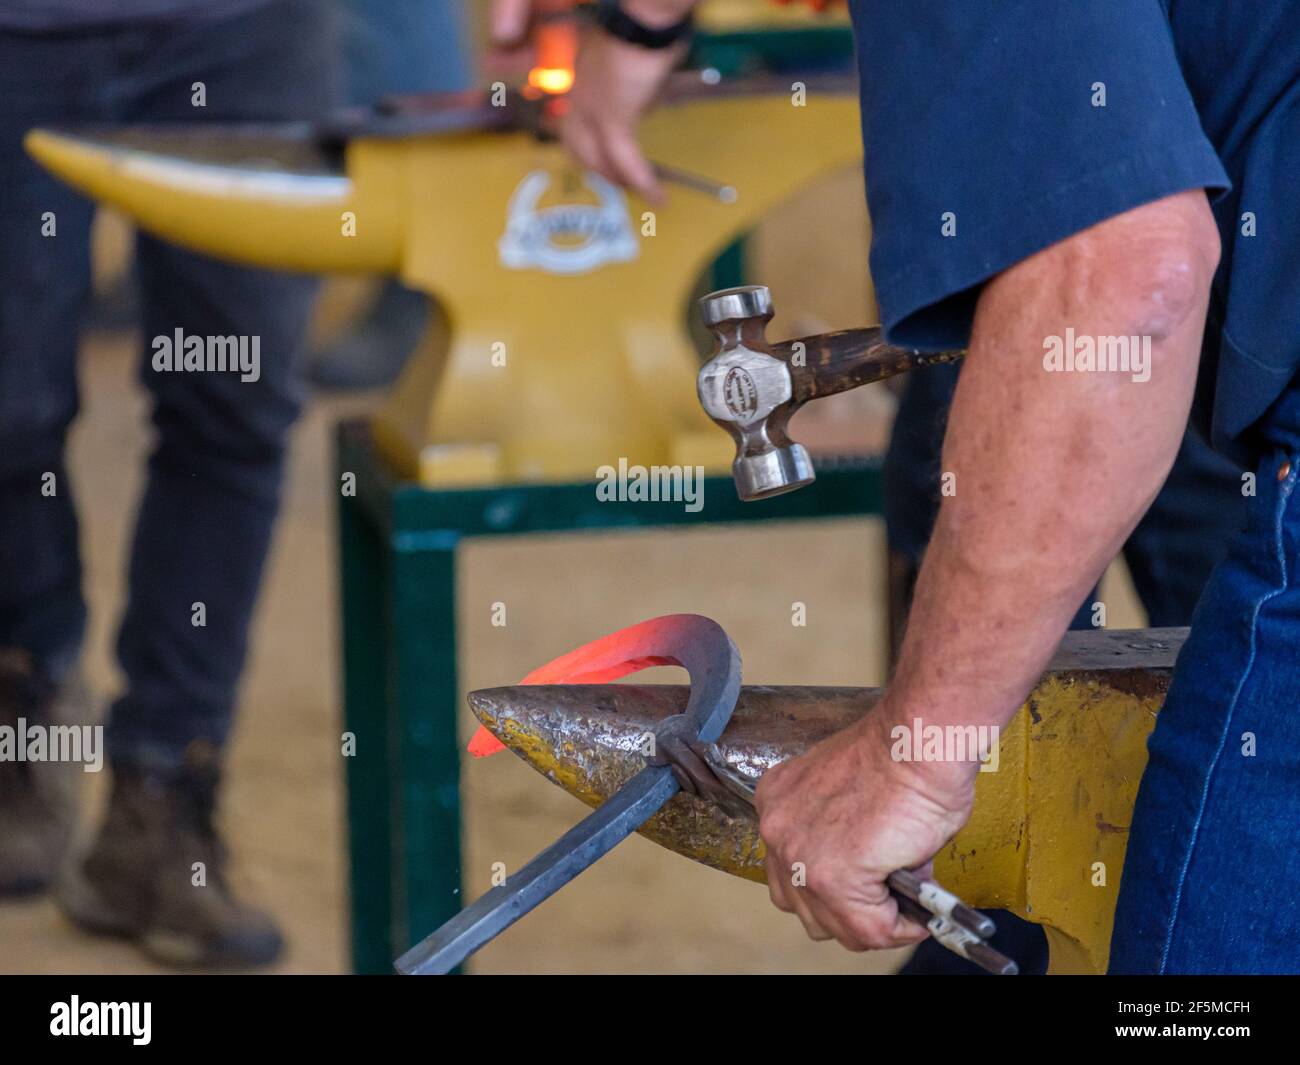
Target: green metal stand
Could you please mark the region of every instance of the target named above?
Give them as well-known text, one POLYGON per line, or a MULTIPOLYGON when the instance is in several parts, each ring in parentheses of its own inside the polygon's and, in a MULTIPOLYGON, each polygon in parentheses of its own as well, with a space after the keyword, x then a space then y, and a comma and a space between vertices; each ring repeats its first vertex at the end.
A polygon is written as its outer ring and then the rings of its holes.
POLYGON ((596 499, 594 484, 536 484, 436 491, 396 480, 374 449, 365 424, 347 422, 338 428, 337 473, 355 475, 356 494, 342 496, 339 508, 345 729, 355 737, 355 756, 346 758, 352 962, 360 973, 389 973, 393 959, 461 909, 459 745, 456 724, 459 697, 455 636, 456 608, 455 551, 465 537, 855 516, 880 513, 880 471, 876 462, 819 468, 818 479, 808 488, 759 503, 740 503, 729 478, 706 478, 701 511, 687 513, 679 502, 603 502, 596 499))

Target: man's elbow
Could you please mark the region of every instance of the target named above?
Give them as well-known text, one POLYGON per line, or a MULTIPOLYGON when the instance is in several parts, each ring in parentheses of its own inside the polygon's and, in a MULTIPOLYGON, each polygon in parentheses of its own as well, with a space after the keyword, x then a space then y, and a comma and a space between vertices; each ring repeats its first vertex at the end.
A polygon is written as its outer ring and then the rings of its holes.
POLYGON ((1105 292, 1112 309, 1117 332, 1150 338, 1154 344, 1185 337, 1190 329, 1198 333, 1203 325, 1209 294, 1221 253, 1220 236, 1204 193, 1199 190, 1162 199, 1095 226, 1096 244, 1086 257, 1090 278, 1074 278, 1086 290, 1105 292))
POLYGON ((972 343, 973 350, 987 340, 994 349, 1016 341, 1022 332, 1034 333, 1041 328, 1051 335, 1071 326, 1076 334, 1150 337, 1156 344, 1200 328, 1220 253, 1219 234, 1203 190, 1193 190, 1149 203, 1112 217, 1056 243, 1008 269, 985 287, 977 307, 972 343))

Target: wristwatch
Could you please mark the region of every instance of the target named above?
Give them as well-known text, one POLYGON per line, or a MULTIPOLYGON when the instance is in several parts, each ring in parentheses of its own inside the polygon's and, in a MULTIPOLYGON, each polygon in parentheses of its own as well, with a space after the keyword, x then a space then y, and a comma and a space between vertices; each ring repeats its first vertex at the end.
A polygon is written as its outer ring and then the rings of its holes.
POLYGON ((654 28, 647 26, 626 12, 619 0, 597 0, 591 10, 591 17, 605 32, 624 42, 648 49, 660 50, 670 47, 689 35, 693 28, 693 17, 689 14, 678 22, 662 28, 654 28))

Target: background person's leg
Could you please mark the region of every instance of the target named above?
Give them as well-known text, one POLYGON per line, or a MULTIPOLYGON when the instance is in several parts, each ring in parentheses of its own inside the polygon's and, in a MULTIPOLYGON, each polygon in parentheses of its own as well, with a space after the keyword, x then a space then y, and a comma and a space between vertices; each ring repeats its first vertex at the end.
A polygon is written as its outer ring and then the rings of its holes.
POLYGON ((959 365, 938 365, 920 368, 906 375, 883 464, 883 509, 890 560, 889 571, 890 649, 892 662, 901 646, 904 626, 917 575, 938 514, 942 442, 959 372, 959 365))
MULTIPOLYGON (((130 936, 159 960, 188 965, 237 966, 271 961, 283 942, 270 916, 240 902, 229 889, 215 815, 223 746, 229 734, 255 603, 279 502, 286 437, 300 406, 298 356, 317 285, 312 279, 224 265, 141 236, 137 246, 143 308, 142 380, 154 397, 153 421, 157 435, 131 553, 128 601, 117 644, 127 688, 112 710, 107 741, 115 781, 105 822, 85 862, 65 882, 59 895, 66 912, 86 930, 130 936), (154 337, 174 338, 178 330, 185 338, 230 338, 257 358, 246 381, 237 370, 159 371, 151 364, 154 337)), ((242 17, 126 29, 117 35, 119 118, 128 121, 266 121, 315 118, 332 106, 336 58, 331 7, 308 0, 277 0, 242 17), (191 105, 195 82, 203 83, 206 106, 191 105)))
MULTIPOLYGON (((37 167, 22 150, 22 139, 28 128, 94 118, 96 67, 93 40, 83 37, 0 34, 0 229, 5 235, 0 250, 0 726, 86 724, 89 711, 74 680, 86 622, 73 490, 64 463, 65 438, 78 407, 76 368, 78 314, 88 287, 91 205, 37 167)), ((0 761, 0 896, 42 891, 52 878, 71 838, 81 765, 0 761)))
POLYGON ((206 260, 143 236, 139 240, 140 275, 145 296, 144 336, 237 337, 260 348, 260 379, 244 382, 237 372, 156 372, 145 354, 141 376, 156 400, 153 418, 157 434, 130 559, 129 599, 117 647, 129 687, 114 708, 108 737, 112 758, 179 764, 186 746, 197 739, 221 747, 228 736, 254 608, 278 506, 287 433, 299 411, 298 352, 316 286, 303 278, 262 274, 206 260))
POLYGON ((85 624, 74 500, 63 459, 65 438, 78 408, 76 366, 78 317, 89 286, 89 234, 93 206, 36 165, 23 151, 22 138, 29 128, 95 118, 93 103, 95 70, 93 38, 0 34, 0 189, 0 220, 5 236, 0 251, 0 646, 18 646, 34 654, 50 673, 62 673, 77 657, 85 624))
POLYGON ((1202 591, 1213 570, 1226 554, 1228 542, 1246 523, 1246 498, 1243 494, 1242 471, 1214 450, 1193 430, 1188 430, 1172 470, 1156 500, 1125 543, 1124 554, 1134 585, 1152 627, 1188 626, 1202 591))
MULTIPOLYGON (((190 740, 222 744, 228 732, 254 604, 278 504, 286 436, 300 407, 299 354, 317 285, 311 278, 239 268, 201 257, 142 235, 137 243, 143 302, 141 379, 153 395, 157 441, 137 522, 130 563, 130 595, 117 646, 128 683, 110 723, 110 748, 116 758, 131 753, 177 763, 190 740), (157 372, 150 363, 153 337, 173 337, 178 328, 186 337, 259 337, 260 379, 247 382, 228 372, 157 372), (197 603, 204 604, 205 626, 192 623, 197 603)), ((173 26, 134 39, 138 63, 123 71, 128 121, 266 121, 316 117, 328 110, 334 97, 335 42, 329 8, 306 0, 277 0, 250 15, 222 22, 173 26), (198 109, 190 103, 193 82, 204 82, 207 106, 198 109)))

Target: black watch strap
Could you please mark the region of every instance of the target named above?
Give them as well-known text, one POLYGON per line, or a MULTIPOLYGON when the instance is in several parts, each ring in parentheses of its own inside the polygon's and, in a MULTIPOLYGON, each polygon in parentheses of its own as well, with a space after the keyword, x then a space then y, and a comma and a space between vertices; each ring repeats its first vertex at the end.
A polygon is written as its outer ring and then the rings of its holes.
POLYGON ((591 12, 594 21, 606 32, 624 42, 650 49, 662 49, 670 47, 691 33, 693 26, 693 19, 689 14, 677 23, 661 28, 648 27, 624 11, 619 0, 597 0, 591 12))

